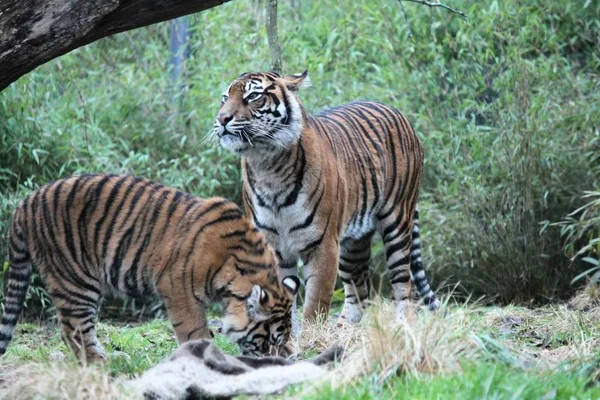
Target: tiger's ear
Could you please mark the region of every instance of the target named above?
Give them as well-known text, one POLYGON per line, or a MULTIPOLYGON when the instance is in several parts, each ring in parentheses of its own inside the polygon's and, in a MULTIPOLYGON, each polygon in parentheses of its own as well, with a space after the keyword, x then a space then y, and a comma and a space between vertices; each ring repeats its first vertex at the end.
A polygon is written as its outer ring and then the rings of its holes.
POLYGON ((300 280, 295 276, 286 276, 282 281, 282 283, 286 290, 288 290, 292 295, 296 295, 299 289, 300 285, 300 280))
POLYGON ((297 92, 300 88, 309 87, 312 85, 309 77, 308 76, 308 70, 305 70, 304 72, 297 74, 290 75, 283 78, 285 82, 286 86, 290 91, 297 92))
POLYGON ((258 319, 262 317, 262 305, 266 303, 268 299, 268 294, 258 285, 254 285, 251 293, 247 301, 248 315, 253 319, 258 319))

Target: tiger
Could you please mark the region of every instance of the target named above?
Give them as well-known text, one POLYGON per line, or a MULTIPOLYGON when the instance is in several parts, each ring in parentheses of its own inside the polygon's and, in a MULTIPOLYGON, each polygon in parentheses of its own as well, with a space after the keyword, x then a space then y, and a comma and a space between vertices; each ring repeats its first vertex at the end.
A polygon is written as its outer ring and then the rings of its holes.
POLYGON ((307 71, 290 76, 282 76, 273 72, 257 72, 243 73, 228 86, 222 97, 213 132, 222 147, 241 157, 244 207, 247 214, 275 248, 281 273, 297 275, 298 261, 302 260, 305 290, 303 319, 311 322, 328 315, 338 273, 344 288, 345 300, 337 324, 359 323, 367 305, 370 287, 368 278, 372 238, 377 231, 383 240, 397 319, 403 318, 412 303, 411 293, 412 283, 429 309, 438 310, 440 302, 432 291, 424 271, 422 259, 417 204, 423 170, 424 154, 422 143, 405 117, 393 107, 377 102, 359 101, 325 110, 313 116, 304 108, 299 97, 299 89, 310 84, 307 71))
POLYGON ((203 199, 143 178, 125 175, 89 174, 68 177, 45 185, 22 200, 12 214, 8 235, 8 288, 0 329, 0 355, 5 354, 20 315, 34 266, 38 269, 47 291, 55 306, 63 340, 78 356, 89 361, 105 361, 107 357, 98 340, 95 331, 100 307, 105 293, 144 299, 158 298, 163 300, 178 343, 213 337, 206 320, 205 309, 209 303, 220 305, 223 310, 222 332, 233 342, 239 344, 242 354, 252 355, 282 348, 288 342, 291 331, 291 309, 293 298, 301 283, 295 276, 280 277, 276 255, 264 236, 234 202, 218 197, 203 199))

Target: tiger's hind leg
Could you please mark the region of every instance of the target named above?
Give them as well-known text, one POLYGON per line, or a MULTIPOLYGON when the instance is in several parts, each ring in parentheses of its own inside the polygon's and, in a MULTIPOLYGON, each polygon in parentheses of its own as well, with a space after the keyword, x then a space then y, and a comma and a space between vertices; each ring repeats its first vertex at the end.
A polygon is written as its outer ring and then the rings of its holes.
POLYGON ((410 308, 411 304, 411 291, 412 287, 411 280, 410 259, 412 222, 413 210, 407 215, 400 210, 394 210, 384 217, 379 219, 378 228, 384 243, 385 248, 386 260, 391 282, 393 298, 396 302, 396 315, 397 319, 403 319, 410 308))
POLYGON ((101 301, 101 296, 94 292, 81 293, 73 289, 69 289, 69 291, 64 291, 59 288, 52 288, 50 292, 56 306, 62 337, 68 347, 72 348, 75 353, 78 357, 84 356, 87 362, 106 361, 106 355, 99 342, 96 335, 96 326, 99 308, 101 301))
POLYGON ((368 279, 369 265, 371 254, 371 245, 372 233, 358 240, 351 240, 347 239, 341 242, 341 246, 339 268, 339 273, 344 287, 345 299, 343 310, 337 322, 339 325, 345 323, 357 323, 361 320, 365 307, 366 309, 369 293, 369 283, 368 279))
POLYGON ((411 251, 411 271, 412 279, 420 298, 422 299, 424 304, 428 306, 429 310, 434 311, 440 309, 440 302, 436 297, 430 286, 424 270, 422 261, 419 225, 419 213, 417 209, 414 215, 412 232, 411 235, 412 242, 411 251))

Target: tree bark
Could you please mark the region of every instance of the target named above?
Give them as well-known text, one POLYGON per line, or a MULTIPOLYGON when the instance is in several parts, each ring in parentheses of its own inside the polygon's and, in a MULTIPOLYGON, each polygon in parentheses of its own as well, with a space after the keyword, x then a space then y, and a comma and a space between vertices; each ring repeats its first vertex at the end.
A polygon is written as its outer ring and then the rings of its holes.
POLYGON ((77 48, 107 36, 211 8, 222 4, 230 0, 0 0, 0 91, 19 78, 44 63, 77 48))

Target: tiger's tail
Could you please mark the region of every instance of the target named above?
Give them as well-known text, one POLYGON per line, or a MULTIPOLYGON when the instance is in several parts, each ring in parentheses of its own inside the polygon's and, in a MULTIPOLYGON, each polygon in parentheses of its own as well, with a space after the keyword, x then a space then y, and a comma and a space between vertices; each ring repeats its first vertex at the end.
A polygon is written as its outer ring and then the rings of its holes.
POLYGON ((423 299, 424 304, 428 306, 430 310, 436 310, 440 308, 440 302, 436 297, 430 286, 425 273, 422 261, 421 250, 419 224, 419 213, 417 209, 414 215, 412 233, 411 264, 411 275, 413 284, 415 285, 420 298, 423 299))
POLYGON ((22 310, 25 298, 29 285, 32 272, 32 267, 29 253, 24 233, 18 221, 22 215, 19 208, 13 215, 8 237, 9 245, 9 265, 7 282, 8 289, 5 300, 4 307, 4 312, 0 324, 0 357, 5 353, 10 342, 16 325, 22 310))

